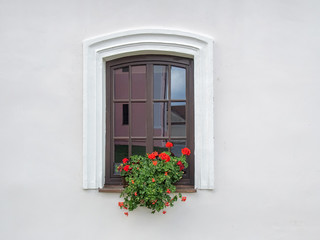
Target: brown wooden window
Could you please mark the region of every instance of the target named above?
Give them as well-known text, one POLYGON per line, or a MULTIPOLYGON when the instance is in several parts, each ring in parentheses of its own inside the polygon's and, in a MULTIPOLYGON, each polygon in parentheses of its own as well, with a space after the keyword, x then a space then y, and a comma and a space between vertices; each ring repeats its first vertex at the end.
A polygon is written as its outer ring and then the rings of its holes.
POLYGON ((181 149, 187 146, 191 149, 192 153, 188 158, 189 166, 179 184, 190 185, 194 185, 194 112, 193 83, 193 59, 170 56, 143 55, 143 56, 128 57, 114 60, 106 63, 106 146, 106 185, 114 185, 121 184, 120 178, 117 168, 121 163, 123 158, 136 154, 144 154, 156 151, 160 152, 166 150, 165 145, 167 141, 171 141, 174 145, 172 152, 177 156, 181 156, 181 149))

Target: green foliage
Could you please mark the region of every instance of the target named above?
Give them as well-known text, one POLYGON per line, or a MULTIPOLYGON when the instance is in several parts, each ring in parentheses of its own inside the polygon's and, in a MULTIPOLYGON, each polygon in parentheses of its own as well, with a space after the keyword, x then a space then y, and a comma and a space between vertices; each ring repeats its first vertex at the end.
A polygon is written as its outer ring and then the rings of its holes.
POLYGON ((151 154, 146 154, 145 156, 139 155, 132 155, 129 160, 125 159, 123 161, 124 163, 120 165, 118 169, 128 184, 119 196, 124 198, 124 202, 119 202, 120 208, 124 208, 131 211, 140 206, 150 208, 152 213, 158 212, 167 207, 172 207, 177 200, 183 196, 175 194, 176 188, 174 184, 182 178, 183 172, 182 170, 188 167, 188 165, 185 154, 180 157, 172 156, 171 151, 166 151, 158 155, 157 151, 151 154))

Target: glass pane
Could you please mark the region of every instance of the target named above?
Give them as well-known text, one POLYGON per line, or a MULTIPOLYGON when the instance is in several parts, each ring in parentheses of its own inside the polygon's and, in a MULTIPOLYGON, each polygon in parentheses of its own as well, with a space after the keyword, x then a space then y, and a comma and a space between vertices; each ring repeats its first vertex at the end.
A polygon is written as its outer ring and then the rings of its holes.
POLYGON ((153 121, 154 125, 153 135, 156 136, 168 136, 168 104, 166 103, 154 103, 153 108, 154 106, 154 117, 153 121))
POLYGON ((172 102, 171 105, 171 136, 175 136, 184 137, 186 136, 186 103, 184 102, 172 102))
POLYGON ((154 65, 154 71, 153 69, 154 75, 153 94, 154 99, 168 99, 168 73, 167 66, 159 65, 154 65))
POLYGON ((121 68, 114 70, 114 98, 117 99, 128 99, 129 97, 129 67, 125 67, 121 68))
POLYGON ((171 99, 186 99, 186 69, 178 67, 173 67, 175 66, 171 67, 171 99))
POLYGON ((126 103, 114 103, 114 136, 119 137, 127 137, 129 136, 128 131, 128 121, 127 123, 128 117, 128 110, 127 108, 128 104, 126 103))
POLYGON ((168 140, 154 140, 153 143, 153 150, 158 152, 160 153, 164 151, 168 151, 168 147, 167 149, 166 146, 165 146, 168 140))
POLYGON ((181 150, 182 149, 186 147, 186 140, 171 140, 172 144, 173 142, 173 148, 172 146, 171 150, 174 155, 175 156, 180 157, 182 155, 181 150))
POLYGON ((132 120, 131 131, 131 135, 136 137, 139 136, 139 137, 144 136, 142 137, 146 136, 146 103, 133 103, 131 104, 132 112, 131 118, 132 120))
POLYGON ((144 140, 132 140, 132 155, 143 155, 143 157, 146 153, 146 141, 144 140))
POLYGON ((132 82, 131 89, 132 98, 135 99, 145 99, 146 97, 146 66, 144 65, 140 66, 133 66, 132 69, 132 73, 131 78, 132 82))
POLYGON ((122 159, 124 158, 128 158, 129 154, 128 147, 128 141, 124 140, 114 140, 114 160, 113 164, 114 168, 113 167, 115 176, 116 175, 120 175, 121 174, 117 171, 117 167, 122 163, 122 159))

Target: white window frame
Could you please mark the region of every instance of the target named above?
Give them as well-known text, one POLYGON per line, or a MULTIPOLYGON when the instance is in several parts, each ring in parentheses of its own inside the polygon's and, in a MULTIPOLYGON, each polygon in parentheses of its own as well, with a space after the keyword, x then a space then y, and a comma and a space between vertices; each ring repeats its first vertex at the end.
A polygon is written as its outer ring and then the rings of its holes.
POLYGON ((193 33, 167 29, 135 29, 106 35, 84 40, 83 45, 83 54, 84 58, 83 67, 83 189, 96 189, 104 187, 105 175, 105 135, 106 131, 105 118, 106 104, 105 81, 106 61, 128 56, 147 54, 158 54, 173 55, 192 58, 194 59, 194 97, 195 127, 195 148, 194 152, 195 160, 195 189, 214 189, 214 94, 213 83, 214 77, 213 54, 213 40, 209 37, 193 33))

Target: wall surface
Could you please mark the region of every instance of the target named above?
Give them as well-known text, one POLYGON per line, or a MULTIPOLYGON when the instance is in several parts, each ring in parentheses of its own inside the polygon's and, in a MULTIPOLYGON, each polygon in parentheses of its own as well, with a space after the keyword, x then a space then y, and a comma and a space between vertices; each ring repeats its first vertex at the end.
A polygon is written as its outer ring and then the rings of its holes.
POLYGON ((66 0, 44 1, 0 0, 0 162, 0 239, 12 240, 121 239, 156 239, 279 240, 318 240, 320 236, 320 168, 319 154, 320 142, 320 67, 320 2, 309 0, 161 0, 116 0, 66 0), (144 27, 149 28, 166 27, 208 35, 215 39, 215 167, 215 191, 201 190, 194 194, 187 194, 187 202, 178 204, 164 215, 152 215, 142 208, 126 217, 117 206, 119 195, 82 189, 82 41, 87 38, 118 31, 144 27))

